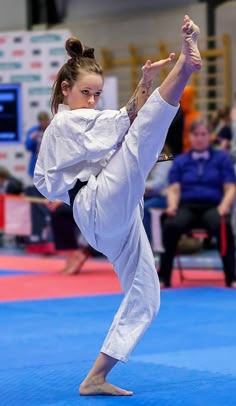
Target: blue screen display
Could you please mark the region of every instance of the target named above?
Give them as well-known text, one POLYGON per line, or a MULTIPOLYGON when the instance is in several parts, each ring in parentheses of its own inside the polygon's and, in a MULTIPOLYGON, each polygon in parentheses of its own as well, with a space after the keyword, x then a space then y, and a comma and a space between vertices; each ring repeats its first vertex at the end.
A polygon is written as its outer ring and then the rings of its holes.
POLYGON ((21 84, 5 84, 1 83, 0 86, 0 143, 8 143, 12 144, 21 142, 22 128, 22 105, 21 84))

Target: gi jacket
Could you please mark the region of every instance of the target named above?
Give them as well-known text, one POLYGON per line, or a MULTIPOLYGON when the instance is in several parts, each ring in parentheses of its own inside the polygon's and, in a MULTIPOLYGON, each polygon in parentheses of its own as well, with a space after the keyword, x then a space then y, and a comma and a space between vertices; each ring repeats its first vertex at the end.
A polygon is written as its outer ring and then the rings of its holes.
POLYGON ((34 173, 34 183, 37 188, 44 196, 50 200, 61 200, 69 205, 69 199, 68 190, 72 189, 78 179, 85 181, 89 180, 91 175, 97 176, 121 144, 124 137, 130 126, 130 121, 125 108, 118 110, 108 110, 100 111, 92 109, 84 109, 70 110, 68 106, 64 105, 60 105, 59 110, 45 131, 41 145, 34 173))

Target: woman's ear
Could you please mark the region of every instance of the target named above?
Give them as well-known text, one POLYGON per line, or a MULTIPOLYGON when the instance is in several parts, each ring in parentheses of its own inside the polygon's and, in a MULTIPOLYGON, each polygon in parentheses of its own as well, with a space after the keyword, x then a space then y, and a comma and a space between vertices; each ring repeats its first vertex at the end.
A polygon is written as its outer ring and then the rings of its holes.
POLYGON ((64 96, 67 96, 68 95, 69 85, 67 81, 62 81, 61 85, 61 89, 64 96))

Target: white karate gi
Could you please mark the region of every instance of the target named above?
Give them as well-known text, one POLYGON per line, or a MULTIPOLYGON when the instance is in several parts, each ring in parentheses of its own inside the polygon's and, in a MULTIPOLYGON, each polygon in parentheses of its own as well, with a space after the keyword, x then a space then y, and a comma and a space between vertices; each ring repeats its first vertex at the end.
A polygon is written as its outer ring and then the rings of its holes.
POLYGON ((125 108, 118 111, 100 111, 88 109, 70 110, 64 105, 64 110, 57 113, 44 134, 34 174, 34 182, 39 191, 50 200, 59 199, 69 204, 68 190, 73 187, 77 179, 89 182, 77 193, 73 206, 74 218, 83 235, 92 247, 106 255, 114 267, 125 295, 100 351, 126 363, 130 354, 158 311, 160 304, 160 288, 152 251, 143 226, 140 205, 145 188, 146 179, 163 147, 168 128, 178 109, 165 102, 156 89, 141 109, 131 126, 128 115, 125 108))

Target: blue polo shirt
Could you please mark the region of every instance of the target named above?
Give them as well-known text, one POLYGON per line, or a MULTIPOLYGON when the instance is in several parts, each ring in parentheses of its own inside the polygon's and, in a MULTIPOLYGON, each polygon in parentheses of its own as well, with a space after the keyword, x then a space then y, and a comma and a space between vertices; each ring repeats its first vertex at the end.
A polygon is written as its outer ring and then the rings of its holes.
POLYGON ((35 125, 28 130, 26 134, 25 145, 26 149, 31 152, 31 154, 29 162, 28 172, 31 177, 33 177, 38 154, 38 147, 39 147, 37 139, 32 139, 31 137, 32 133, 42 131, 40 126, 39 125, 35 125))
POLYGON ((222 200, 223 194, 223 187, 225 183, 236 183, 236 178, 233 163, 231 158, 227 152, 210 148, 209 149, 209 159, 200 159, 196 160, 192 158, 192 151, 187 152, 180 155, 175 158, 169 173, 169 184, 177 183, 181 183, 181 202, 204 202, 218 204, 222 200))

